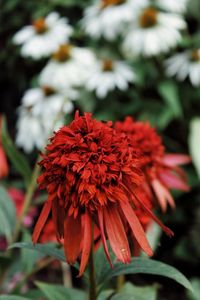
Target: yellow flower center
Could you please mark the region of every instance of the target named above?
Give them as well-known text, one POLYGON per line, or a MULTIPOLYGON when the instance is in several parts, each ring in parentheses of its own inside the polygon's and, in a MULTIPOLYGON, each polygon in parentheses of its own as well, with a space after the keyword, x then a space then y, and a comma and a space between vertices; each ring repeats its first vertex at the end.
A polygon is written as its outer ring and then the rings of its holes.
POLYGON ((155 26, 157 23, 157 16, 158 14, 156 9, 152 8, 149 8, 145 9, 141 15, 139 20, 140 24, 141 27, 143 28, 147 28, 155 26))
POLYGON ((196 49, 192 51, 191 56, 191 60, 195 62, 200 61, 200 51, 196 49))
POLYGON ((34 28, 36 32, 36 33, 41 34, 45 33, 48 29, 47 24, 46 26, 45 20, 44 18, 40 18, 36 20, 33 22, 33 24, 34 28))
POLYGON ((113 61, 109 59, 106 59, 102 61, 102 70, 106 72, 112 71, 113 69, 113 61))
POLYGON ((71 53, 72 45, 68 44, 62 44, 64 45, 60 45, 59 49, 53 54, 53 59, 59 62, 63 62, 68 60, 71 56, 71 53))
POLYGON ((125 0, 101 0, 101 8, 103 9, 109 6, 114 6, 122 4, 127 1, 125 0))
POLYGON ((42 86, 42 90, 43 90, 45 96, 47 96, 47 97, 52 95, 55 94, 55 90, 51 87, 49 86, 42 86))

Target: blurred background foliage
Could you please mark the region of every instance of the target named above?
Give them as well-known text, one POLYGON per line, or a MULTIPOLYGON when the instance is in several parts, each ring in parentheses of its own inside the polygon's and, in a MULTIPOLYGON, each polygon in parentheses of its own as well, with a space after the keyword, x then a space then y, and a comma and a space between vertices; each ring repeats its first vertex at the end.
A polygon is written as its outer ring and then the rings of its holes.
MULTIPOLYGON (((131 115, 138 119, 149 120, 161 133, 168 151, 173 152, 188 153, 189 149, 188 145, 191 121, 200 115, 200 88, 193 88, 188 80, 184 82, 178 82, 174 79, 167 79, 164 73, 162 63, 165 56, 161 55, 154 58, 142 58, 132 63, 139 74, 137 85, 131 86, 128 92, 113 91, 105 100, 96 100, 95 95, 84 92, 81 95, 81 101, 75 105, 85 111, 93 111, 97 118, 109 120, 123 119, 127 115, 131 115)), ((99 51, 120 57, 121 53, 116 53, 116 43, 107 43, 102 39, 98 42, 91 39, 80 31, 80 20, 83 15, 83 8, 88 6, 90 0, 31 0, 27 1, 15 0, 1 1, 0 24, 0 38, 1 42, 0 63, 1 67, 0 78, 0 110, 7 116, 9 130, 12 136, 15 136, 16 111, 25 90, 30 86, 34 86, 37 79, 36 76, 48 60, 34 61, 30 59, 25 59, 20 56, 19 47, 14 46, 12 40, 14 34, 25 25, 30 23, 33 19, 47 14, 52 11, 58 11, 61 15, 69 18, 70 22, 76 29, 73 39, 76 45, 90 46, 99 51)), ((199 181, 193 165, 186 167, 192 191, 186 194, 176 193, 176 211, 169 211, 163 220, 175 233, 175 237, 170 240, 163 235, 155 254, 155 258, 175 266, 187 276, 192 279, 196 295, 187 294, 180 286, 177 290, 172 282, 163 285, 158 299, 183 299, 194 300, 199 299, 200 283, 200 235, 200 192, 199 181)), ((190 0, 189 8, 185 17, 187 21, 189 29, 179 48, 186 48, 191 46, 200 47, 200 0, 190 0)), ((200 153, 200 127, 196 137, 197 146, 200 153)), ((137 276, 134 283, 142 283, 144 279, 137 276)), ((149 277, 145 279, 151 284, 154 280, 149 277)), ((31 268, 27 264, 24 268, 31 268)))

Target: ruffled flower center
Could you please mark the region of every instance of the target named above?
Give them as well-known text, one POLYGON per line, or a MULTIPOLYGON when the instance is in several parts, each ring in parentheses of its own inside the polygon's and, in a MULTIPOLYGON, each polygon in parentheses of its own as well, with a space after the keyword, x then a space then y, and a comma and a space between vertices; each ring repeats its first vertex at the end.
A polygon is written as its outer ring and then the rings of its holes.
POLYGON ((109 6, 116 6, 124 3, 125 2, 127 1, 125 0, 101 0, 101 8, 103 9, 109 6))
POLYGON ((47 25, 44 18, 40 18, 36 20, 33 22, 33 24, 34 28, 36 32, 36 33, 41 34, 45 33, 48 29, 47 25))
POLYGON ((200 61, 200 50, 196 49, 192 51, 191 56, 191 60, 195 62, 196 62, 200 61))
POLYGON ((102 61, 102 69, 104 72, 108 72, 113 70, 113 61, 109 59, 106 59, 102 61))
POLYGON ((47 97, 52 95, 55 94, 55 91, 52 87, 48 86, 43 86, 42 89, 45 96, 47 97))
POLYGON ((71 55, 72 45, 68 44, 63 44, 65 45, 60 45, 59 49, 53 54, 53 59, 59 62, 64 62, 68 60, 69 58, 70 60, 71 55))
POLYGON ((153 8, 148 8, 143 11, 143 12, 140 16, 139 22, 141 27, 144 28, 149 28, 155 26, 157 24, 157 20, 158 14, 157 10, 153 8))

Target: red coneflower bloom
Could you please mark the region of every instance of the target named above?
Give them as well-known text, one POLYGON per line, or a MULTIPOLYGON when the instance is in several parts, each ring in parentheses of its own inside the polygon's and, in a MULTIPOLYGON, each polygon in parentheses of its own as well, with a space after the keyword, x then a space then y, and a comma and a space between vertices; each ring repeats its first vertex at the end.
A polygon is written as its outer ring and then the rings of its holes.
POLYGON ((123 132, 128 136, 129 140, 129 146, 134 148, 132 149, 138 148, 143 159, 140 161, 140 165, 145 176, 147 184, 144 185, 145 190, 150 194, 153 192, 163 212, 165 212, 167 207, 168 202, 173 209, 175 204, 173 199, 168 189, 176 189, 184 191, 188 191, 189 189, 184 171, 178 166, 190 162, 190 158, 188 155, 178 154, 166 154, 161 138, 159 137, 154 128, 151 127, 149 123, 139 122, 135 122, 131 117, 127 117, 124 122, 116 122, 115 127, 116 131, 120 133, 123 132))
POLYGON ((1 139, 2 123, 2 118, 0 115, 0 179, 6 177, 8 175, 9 171, 7 159, 3 148, 2 146, 1 139))
MULTIPOLYGON (((127 145, 124 135, 116 134, 111 122, 104 123, 91 118, 91 114, 87 113, 80 117, 77 113, 73 122, 68 126, 64 126, 52 137, 40 164, 45 170, 38 180, 41 189, 47 189, 48 199, 44 206, 33 233, 33 243, 37 242, 48 217, 51 211, 55 230, 58 240, 64 238, 64 247, 67 263, 74 264, 80 254, 80 270, 79 275, 83 274, 85 268, 89 258, 93 238, 93 224, 99 228, 104 249, 108 259, 112 265, 106 241, 108 239, 111 247, 118 260, 124 263, 129 263, 131 259, 130 250, 125 228, 128 225, 134 237, 140 246, 148 255, 152 255, 152 250, 146 238, 144 230, 135 212, 136 207, 143 207, 143 203, 137 197, 135 193, 137 186, 141 184, 143 177, 141 171, 137 168, 138 160, 127 145)), ((144 205, 144 210, 152 216, 151 210, 144 205)))

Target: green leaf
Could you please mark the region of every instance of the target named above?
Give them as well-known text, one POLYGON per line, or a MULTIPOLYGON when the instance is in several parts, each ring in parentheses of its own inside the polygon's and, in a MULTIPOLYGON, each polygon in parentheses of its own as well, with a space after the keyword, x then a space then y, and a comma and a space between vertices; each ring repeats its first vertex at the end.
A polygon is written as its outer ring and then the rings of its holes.
POLYGON ((111 295, 114 294, 114 290, 110 289, 111 290, 107 290, 103 291, 98 295, 97 300, 106 300, 110 299, 111 295))
POLYGON ((7 127, 5 118, 3 116, 2 125, 2 143, 5 151, 10 160, 15 168, 22 176, 23 177, 26 184, 27 186, 29 182, 31 177, 31 173, 32 173, 29 165, 24 155, 23 155, 18 151, 13 142, 7 130, 7 127))
POLYGON ((16 221, 16 212, 15 207, 7 192, 3 186, 0 186, 0 221, 1 219, 0 233, 3 235, 5 235, 8 241, 11 241, 13 232, 15 227, 16 221))
POLYGON ((157 296, 157 286, 151 286, 137 287, 130 283, 126 283, 121 290, 120 293, 117 294, 110 299, 115 300, 120 300, 124 299, 135 300, 156 300, 157 296))
POLYGON ((169 108, 170 108, 173 113, 175 117, 181 117, 182 115, 182 110, 179 97, 177 86, 174 81, 168 80, 164 80, 166 81, 161 82, 158 87, 158 90, 163 99, 169 108))
POLYGON ((198 278, 193 278, 191 281, 192 286, 193 288, 193 292, 189 291, 187 291, 187 299, 190 300, 199 300, 200 290, 200 279, 198 278))
POLYGON ((66 262, 66 261, 63 250, 62 249, 58 249, 55 245, 51 243, 45 244, 39 244, 33 245, 32 242, 21 242, 13 244, 8 248, 24 248, 34 250, 39 252, 45 255, 51 256, 58 260, 66 262))
POLYGON ((29 298, 16 295, 0 295, 0 300, 32 300, 29 298))
POLYGON ((199 178, 200 178, 200 133, 200 118, 193 118, 190 124, 189 144, 190 153, 199 178))
MULTIPOLYGON (((21 264, 21 268, 20 268, 23 273, 28 274, 33 270, 34 266, 38 260, 39 260, 46 255, 45 254, 41 252, 24 248, 22 248, 22 250, 20 253, 21 264)), ((31 243, 31 238, 30 233, 26 230, 24 228, 22 236, 22 242, 27 242, 31 243)))
POLYGON ((85 300, 86 295, 85 294, 84 292, 79 290, 70 288, 66 288, 60 285, 56 285, 48 284, 41 282, 35 282, 36 286, 42 291, 47 298, 49 300, 72 300, 76 299, 81 300, 85 300))
POLYGON ((176 269, 175 268, 164 263, 147 258, 133 258, 130 264, 126 265, 125 265, 121 263, 115 263, 113 269, 108 270, 108 268, 105 268, 104 278, 103 282, 101 282, 102 287, 105 283, 105 282, 109 280, 113 277, 118 276, 122 274, 147 274, 163 276, 167 277, 174 280, 185 287, 186 288, 192 290, 192 287, 190 283, 185 276, 176 269))

